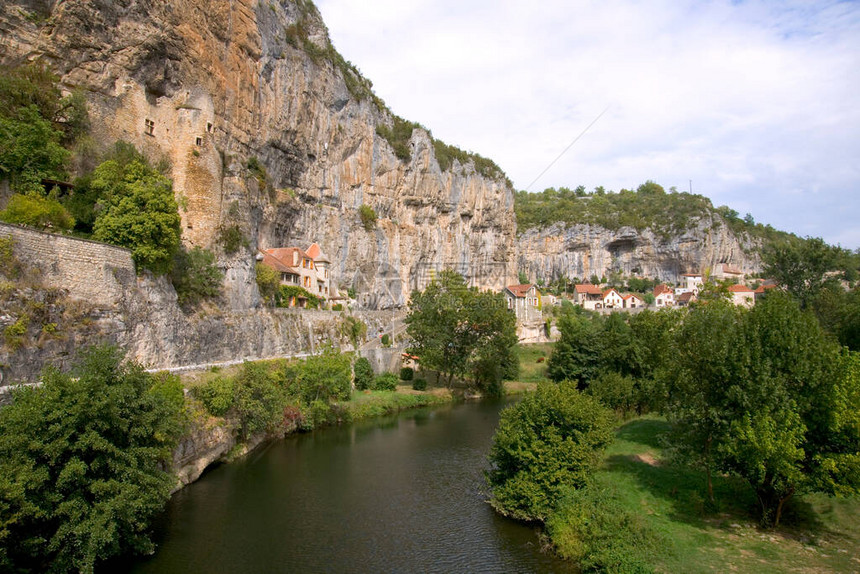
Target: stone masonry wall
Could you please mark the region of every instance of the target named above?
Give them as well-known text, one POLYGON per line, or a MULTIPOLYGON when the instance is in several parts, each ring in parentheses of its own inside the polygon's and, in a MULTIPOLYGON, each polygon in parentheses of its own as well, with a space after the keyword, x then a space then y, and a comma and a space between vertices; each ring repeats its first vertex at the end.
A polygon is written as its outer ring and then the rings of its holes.
POLYGON ((119 303, 123 295, 123 286, 135 282, 135 267, 130 250, 92 241, 47 233, 0 222, 0 237, 12 237, 14 242, 14 253, 19 260, 39 269, 43 283, 67 289, 71 297, 88 301, 94 305, 112 307, 119 303))

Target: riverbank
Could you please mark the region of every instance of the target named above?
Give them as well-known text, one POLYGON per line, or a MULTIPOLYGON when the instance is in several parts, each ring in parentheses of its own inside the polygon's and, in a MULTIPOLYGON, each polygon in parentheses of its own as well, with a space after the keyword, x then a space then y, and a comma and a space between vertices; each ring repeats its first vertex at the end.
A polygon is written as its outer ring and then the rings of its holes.
POLYGON ((783 523, 776 529, 762 529, 755 520, 757 503, 748 486, 736 478, 717 476, 714 483, 718 508, 710 510, 702 494, 705 477, 703 472, 672 464, 662 447, 661 437, 670 427, 665 420, 653 416, 626 421, 617 431, 615 442, 608 448, 601 468, 595 474, 596 495, 589 499, 562 503, 555 517, 548 521, 547 532, 560 555, 570 558, 597 555, 624 564, 647 564, 647 571, 702 573, 726 571, 772 573, 795 572, 856 572, 860 567, 860 497, 837 498, 816 494, 799 496, 787 505, 783 523), (610 516, 593 515, 587 525, 582 522, 583 503, 596 502, 597 508, 611 508, 610 516))

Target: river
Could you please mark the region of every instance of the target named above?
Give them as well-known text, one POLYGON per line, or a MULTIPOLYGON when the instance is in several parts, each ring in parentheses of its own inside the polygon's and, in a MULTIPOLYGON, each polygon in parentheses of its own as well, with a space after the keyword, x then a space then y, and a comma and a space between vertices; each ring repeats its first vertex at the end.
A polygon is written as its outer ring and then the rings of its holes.
POLYGON ((503 402, 483 401, 402 413, 398 416, 299 435, 272 443, 240 461, 217 467, 173 497, 157 528, 157 553, 121 568, 136 573, 295 573, 470 572, 571 572, 573 567, 540 550, 535 529, 498 517, 487 504, 483 470, 503 402))

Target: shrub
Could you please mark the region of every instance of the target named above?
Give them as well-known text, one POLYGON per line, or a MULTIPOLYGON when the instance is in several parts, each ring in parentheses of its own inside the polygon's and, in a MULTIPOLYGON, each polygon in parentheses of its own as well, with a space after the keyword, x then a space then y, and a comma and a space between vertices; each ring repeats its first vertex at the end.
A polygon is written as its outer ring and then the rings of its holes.
POLYGON ((221 286, 224 275, 215 262, 215 257, 213 253, 199 247, 195 247, 189 251, 180 249, 174 259, 173 268, 171 272, 171 279, 178 296, 178 300, 181 305, 195 305, 204 299, 216 297, 220 294, 221 286))
POLYGON ((75 221, 69 213, 58 201, 35 194, 14 194, 10 199, 5 210, 0 213, 0 220, 10 223, 25 225, 42 229, 65 231, 74 227, 75 221))
POLYGON ((302 287, 293 285, 281 285, 278 290, 276 296, 276 302, 278 307, 289 307, 294 300, 298 298, 304 298, 308 309, 318 309, 322 300, 302 287))
POLYGON ((222 224, 219 228, 219 234, 218 239, 225 252, 230 255, 237 253, 240 249, 248 247, 249 243, 242 230, 238 224, 226 225, 222 224))
POLYGON ((23 345, 26 336, 30 321, 30 317, 26 314, 22 314, 15 322, 7 326, 3 332, 5 343, 11 348, 16 349, 23 345))
POLYGON ((362 204, 359 208, 359 216, 363 227, 366 231, 370 231, 375 228, 377 220, 377 215, 375 211, 370 205, 362 204))
POLYGON ((390 334, 386 333, 382 335, 381 340, 381 344, 385 347, 390 347, 391 345, 391 339, 390 334))
POLYGON ((568 491, 547 521, 547 531, 561 557, 577 562, 583 573, 598 572, 634 574, 653 572, 647 560, 655 555, 658 548, 663 548, 658 536, 647 528, 637 516, 627 511, 609 486, 592 484, 584 488, 568 491))
POLYGON ((356 360, 354 367, 355 379, 355 387, 359 390, 366 390, 372 388, 374 375, 369 359, 361 357, 356 360))
POLYGON ((373 385, 374 390, 387 391, 392 391, 396 390, 399 381, 397 376, 392 373, 382 373, 374 378, 373 385))
POLYGON ((265 187, 267 180, 267 173, 265 167, 260 162, 256 156, 253 156, 248 159, 246 166, 252 176, 256 179, 261 187, 265 187))
POLYGON ((400 371, 400 380, 409 381, 413 380, 414 374, 414 370, 410 367, 403 367, 400 371))
POLYGON ((286 404, 286 395, 266 364, 245 362, 234 384, 234 407, 239 419, 241 437, 245 440, 258 433, 270 431, 283 419, 283 410, 286 404))
POLYGON ((630 377, 611 371, 602 373, 591 382, 587 389, 587 393, 594 397, 606 406, 616 411, 622 415, 626 415, 633 407, 636 402, 634 380, 630 377))
POLYGON ((202 402, 207 411, 214 416, 224 416, 230 409, 233 405, 234 399, 234 382, 231 378, 215 377, 205 384, 191 388, 191 394, 202 402))
POLYGON ((427 388, 427 381, 423 378, 417 378, 413 380, 412 389, 418 391, 425 391, 427 388))
POLYGON ((261 298, 267 304, 274 304, 276 300, 279 287, 280 287, 280 280, 278 272, 274 269, 258 261, 255 268, 256 274, 256 280, 261 298))
POLYGON ((332 311, 342 311, 343 309, 343 305, 339 303, 337 304, 332 305, 332 311))
POLYGON ((22 266, 20 262, 17 258, 14 252, 14 240, 12 236, 0 237, 0 272, 9 279, 17 279, 22 271, 22 266))
POLYGON ((540 384, 535 392, 527 396, 518 404, 503 411, 490 453, 491 469, 487 476, 492 492, 491 504, 500 513, 521 520, 545 520, 559 500, 564 487, 580 488, 586 484, 604 449, 612 440, 612 414, 591 397, 580 393, 572 382, 565 381, 557 385, 546 383, 540 384))

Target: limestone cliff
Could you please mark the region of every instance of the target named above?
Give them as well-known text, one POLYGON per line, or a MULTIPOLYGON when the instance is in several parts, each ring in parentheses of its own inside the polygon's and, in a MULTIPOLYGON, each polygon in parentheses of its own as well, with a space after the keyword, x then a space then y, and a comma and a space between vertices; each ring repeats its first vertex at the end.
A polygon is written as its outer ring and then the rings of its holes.
POLYGON ((727 263, 748 274, 757 274, 761 265, 758 253, 760 245, 757 240, 735 234, 717 215, 697 219, 685 232, 668 236, 656 233, 649 229, 639 231, 629 226, 613 231, 599 226, 579 225, 568 227, 561 224, 555 224, 546 228, 524 230, 518 239, 518 268, 527 273, 532 281, 543 280, 547 282, 560 278, 587 280, 590 276, 609 277, 613 272, 624 275, 658 279, 663 282, 678 283, 682 274, 693 272, 704 273, 714 269, 718 263, 727 263))
POLYGON ((60 76, 65 89, 83 89, 88 97, 95 140, 104 146, 120 138, 133 143, 151 157, 170 160, 175 189, 183 209, 183 239, 187 244, 218 248, 219 228, 239 226, 248 242, 238 254, 219 253, 225 271, 227 299, 232 310, 259 305, 253 268, 255 249, 318 242, 331 260, 334 282, 343 288, 355 285, 360 302, 371 308, 399 306, 431 268, 458 267, 482 286, 501 286, 515 276, 513 196, 510 184, 503 176, 489 177, 476 172, 474 163, 454 161, 442 171, 430 135, 416 128, 409 142, 410 159, 400 159, 376 127, 392 124, 392 116, 369 90, 369 84, 332 49, 324 24, 310 0, 12 0, 0 6, 0 63, 39 59, 49 64, 60 76), (372 206, 380 218, 376 228, 366 231, 356 211, 363 203, 372 206))

